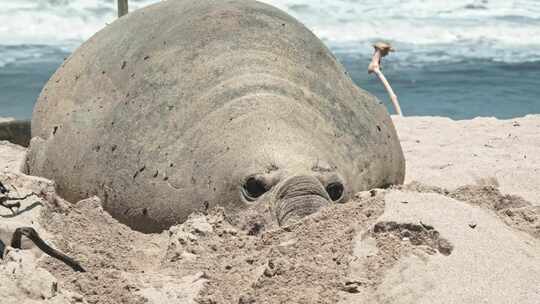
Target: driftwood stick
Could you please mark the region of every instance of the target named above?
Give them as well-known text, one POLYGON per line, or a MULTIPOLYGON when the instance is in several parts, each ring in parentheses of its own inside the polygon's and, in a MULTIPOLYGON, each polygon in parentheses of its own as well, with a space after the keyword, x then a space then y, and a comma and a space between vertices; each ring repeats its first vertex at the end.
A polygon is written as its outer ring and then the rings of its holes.
POLYGON ((394 50, 388 43, 379 42, 373 45, 375 50, 373 55, 372 60, 368 67, 368 73, 375 73, 380 80, 383 84, 392 102, 396 112, 399 116, 403 116, 403 114, 397 97, 385 76, 384 75, 381 70, 381 61, 383 57, 394 50))
POLYGON ((0 122, 0 140, 6 140, 19 145, 26 147, 28 148, 31 137, 31 124, 29 120, 8 120, 10 121, 0 122))
POLYGON ((86 272, 86 270, 76 261, 68 256, 57 250, 51 247, 41 239, 39 235, 33 228, 29 227, 22 227, 16 229, 13 235, 11 243, 11 247, 18 249, 21 249, 22 236, 25 236, 29 239, 40 249, 45 253, 52 257, 57 259, 63 262, 67 265, 71 267, 74 271, 81 272, 86 272))

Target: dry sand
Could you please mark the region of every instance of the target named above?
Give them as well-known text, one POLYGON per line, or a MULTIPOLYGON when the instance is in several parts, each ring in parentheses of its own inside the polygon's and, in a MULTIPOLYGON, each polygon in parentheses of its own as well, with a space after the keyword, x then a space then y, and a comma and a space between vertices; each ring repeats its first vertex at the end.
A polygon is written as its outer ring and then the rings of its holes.
POLYGON ((498 120, 494 118, 477 118, 472 120, 454 121, 448 118, 436 117, 415 117, 407 118, 393 117, 405 155, 407 164, 406 184, 416 180, 421 183, 452 189, 465 185, 489 185, 497 187, 504 193, 518 195, 536 205, 540 205, 539 179, 540 175, 540 119, 538 115, 530 115, 523 118, 508 120, 498 120))
POLYGON ((217 209, 205 214, 195 214, 186 222, 160 234, 144 235, 118 223, 102 210, 99 199, 94 197, 71 205, 55 195, 53 182, 20 173, 26 149, 0 141, 0 181, 13 187, 10 196, 34 195, 24 200, 17 214, 5 208, 0 209, 0 241, 9 246, 14 229, 21 226, 33 226, 47 242, 80 262, 88 272, 78 273, 59 261, 44 255, 27 241, 23 245, 24 251, 7 247, 4 259, 0 261, 0 303, 358 303, 540 303, 540 191, 537 186, 540 175, 540 115, 505 121, 485 118, 463 121, 426 117, 394 118, 407 160, 407 184, 401 187, 360 193, 349 203, 329 207, 293 225, 272 231, 242 230, 237 218, 217 209))

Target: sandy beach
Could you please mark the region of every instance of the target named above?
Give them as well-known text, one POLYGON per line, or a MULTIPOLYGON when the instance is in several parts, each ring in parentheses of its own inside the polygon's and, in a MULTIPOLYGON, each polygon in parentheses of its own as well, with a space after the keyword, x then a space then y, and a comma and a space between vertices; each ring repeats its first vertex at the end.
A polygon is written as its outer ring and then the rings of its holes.
POLYGON ((10 189, 9 197, 27 197, 14 212, 7 208, 0 208, 0 238, 5 248, 0 264, 0 303, 362 303, 540 303, 540 153, 540 115, 529 116, 508 120, 485 118, 457 121, 440 117, 393 117, 407 162, 405 185, 359 193, 349 202, 328 207, 294 224, 275 230, 258 232, 242 230, 236 219, 219 208, 204 214, 194 214, 185 222, 159 234, 141 234, 117 222, 102 209, 99 198, 94 197, 78 202, 66 202, 54 192, 54 181, 23 174, 25 148, 4 141, 0 143, 0 181, 10 189), (79 262, 87 272, 76 272, 65 264, 44 254, 25 238, 21 250, 9 247, 13 233, 18 227, 33 227, 46 242, 79 262))
POLYGON ((119 304, 173 304, 373 303, 377 304, 540 303, 540 23, 540 7, 536 0, 438 1, 176 0, 124 0, 110 1, 4 0, 0 38, 0 304, 119 304))

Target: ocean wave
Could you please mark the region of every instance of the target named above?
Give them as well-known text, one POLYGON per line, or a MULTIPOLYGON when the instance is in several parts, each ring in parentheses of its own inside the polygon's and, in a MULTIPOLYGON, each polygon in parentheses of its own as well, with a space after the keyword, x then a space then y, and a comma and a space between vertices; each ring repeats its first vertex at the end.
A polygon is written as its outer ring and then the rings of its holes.
POLYGON ((12 63, 23 64, 29 64, 37 62, 41 64, 45 62, 57 62, 68 56, 70 52, 69 48, 45 45, 0 45, 0 68, 12 63))
MULTIPOLYGON (((409 1, 387 0, 366 0, 362 1, 348 0, 322 0, 318 1, 300 0, 262 0, 288 12, 312 29, 334 52, 368 57, 372 51, 370 46, 374 41, 383 40, 393 43, 398 50, 392 57, 403 64, 417 64, 481 59, 505 62, 524 62, 540 60, 540 2, 533 0, 470 0, 438 1, 413 0, 409 1)), ((28 45, 48 45, 71 51, 97 31, 116 19, 116 1, 106 0, 20 0, 14 1, 0 0, 2 4, 0 32, 0 58, 0 66, 27 56, 40 56, 37 47, 18 55, 5 46, 28 45)), ((136 9, 159 1, 155 0, 130 0, 130 10, 136 9)))
MULTIPOLYGON (((67 0, 0 0, 1 9, 0 14, 0 45, 54 45, 72 49, 76 47, 116 18, 116 0, 79 0, 75 1, 67 0)), ((159 1, 153 0, 129 0, 131 10, 143 7, 159 1)))
POLYGON ((361 57, 370 55, 372 51, 371 44, 379 40, 391 42, 398 51, 391 56, 404 64, 415 64, 439 62, 458 62, 466 60, 489 60, 510 63, 540 61, 540 2, 532 0, 513 1, 501 0, 487 0, 473 1, 469 0, 437 1, 413 0, 409 1, 387 0, 344 1, 324 0, 313 3, 303 0, 271 0, 270 2, 287 11, 307 25, 337 53, 356 54, 361 57))

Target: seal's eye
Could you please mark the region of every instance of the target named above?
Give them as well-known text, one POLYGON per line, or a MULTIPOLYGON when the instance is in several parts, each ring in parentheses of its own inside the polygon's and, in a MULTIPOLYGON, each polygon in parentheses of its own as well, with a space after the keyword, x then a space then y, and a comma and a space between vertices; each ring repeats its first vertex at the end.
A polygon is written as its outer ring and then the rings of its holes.
POLYGON ((248 200, 252 201, 256 199, 261 196, 268 191, 268 189, 265 183, 262 179, 252 176, 247 179, 243 187, 243 191, 245 195, 245 196, 248 200))
POLYGON ((344 193, 344 187, 342 183, 336 182, 332 182, 334 183, 331 183, 326 186, 326 190, 329 196, 334 202, 339 201, 342 197, 344 193))

